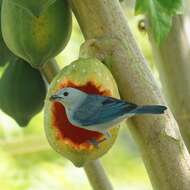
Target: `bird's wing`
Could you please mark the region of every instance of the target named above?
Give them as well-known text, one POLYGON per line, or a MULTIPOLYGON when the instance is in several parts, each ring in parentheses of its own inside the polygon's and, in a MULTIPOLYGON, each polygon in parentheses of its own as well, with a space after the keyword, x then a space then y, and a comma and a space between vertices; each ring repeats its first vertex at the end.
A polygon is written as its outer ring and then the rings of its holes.
POLYGON ((89 95, 83 103, 78 108, 73 115, 73 119, 81 125, 84 126, 90 126, 105 123, 113 120, 127 113, 129 113, 136 108, 137 108, 137 105, 124 101, 109 97, 94 95, 89 95))

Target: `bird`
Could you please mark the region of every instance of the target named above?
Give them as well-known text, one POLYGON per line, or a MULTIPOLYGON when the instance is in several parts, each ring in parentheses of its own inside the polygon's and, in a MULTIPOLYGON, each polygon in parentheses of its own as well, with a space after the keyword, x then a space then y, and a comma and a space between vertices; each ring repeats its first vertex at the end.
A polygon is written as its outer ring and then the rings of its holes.
MULTIPOLYGON (((163 114, 167 107, 162 105, 139 105, 123 100, 115 98, 109 96, 105 96, 94 94, 90 94, 80 90, 76 88, 69 87, 65 87, 50 96, 49 100, 58 102, 62 104, 65 108, 66 114, 68 119, 71 124, 77 127, 92 131, 95 131, 101 133, 105 136, 105 140, 111 137, 109 129, 115 126, 125 119, 136 115, 149 114, 163 114)), ((97 147, 99 143, 92 139, 91 142, 93 144, 97 147)))

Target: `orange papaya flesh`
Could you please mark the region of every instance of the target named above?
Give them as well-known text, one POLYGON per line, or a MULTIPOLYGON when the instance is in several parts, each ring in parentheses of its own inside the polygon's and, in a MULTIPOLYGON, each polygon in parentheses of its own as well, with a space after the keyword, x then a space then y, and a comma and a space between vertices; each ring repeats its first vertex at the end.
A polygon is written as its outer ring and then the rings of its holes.
POLYGON ((60 89, 67 87, 71 87, 79 89, 90 94, 96 94, 115 97, 119 98, 118 90, 115 82, 110 72, 102 63, 95 59, 89 58, 91 59, 80 59, 63 68, 61 72, 55 77, 51 84, 46 98, 45 105, 45 115, 44 119, 45 129, 46 135, 50 144, 56 151, 70 160, 78 167, 83 166, 91 160, 94 160, 103 155, 109 150, 114 143, 116 139, 118 131, 118 127, 114 127, 110 129, 112 137, 104 141, 103 140, 106 137, 101 133, 80 128, 71 124, 67 118, 64 106, 61 103, 49 101, 49 97, 60 89), (102 141, 97 148, 88 140, 96 139, 96 141, 102 141))
MULTIPOLYGON (((58 102, 54 102, 52 106, 53 121, 52 126, 53 126, 58 129, 59 133, 58 135, 58 139, 66 140, 70 143, 72 147, 76 149, 80 149, 80 147, 82 147, 86 149, 90 149, 94 146, 88 141, 94 139, 97 141, 101 141, 104 137, 101 133, 83 129, 73 125, 69 122, 68 118, 67 118, 64 106, 60 103, 58 102)), ((96 94, 100 95, 109 96, 111 95, 109 90, 103 90, 98 86, 91 81, 90 81, 86 84, 81 86, 73 83, 71 81, 67 81, 62 84, 60 84, 60 89, 66 87, 72 87, 81 90, 90 94, 96 94)))

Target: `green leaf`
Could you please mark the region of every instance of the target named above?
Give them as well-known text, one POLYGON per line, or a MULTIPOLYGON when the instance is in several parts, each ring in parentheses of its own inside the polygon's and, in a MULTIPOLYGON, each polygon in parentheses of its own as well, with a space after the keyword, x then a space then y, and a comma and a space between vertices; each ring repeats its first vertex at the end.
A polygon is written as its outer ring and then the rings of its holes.
POLYGON ((19 6, 25 9, 31 13, 32 15, 37 16, 38 16, 53 4, 57 1, 55 0, 10 0, 10 1, 18 6, 19 6))
POLYGON ((172 17, 178 14, 182 13, 183 5, 183 0, 136 0, 135 10, 135 14, 143 14, 148 17, 149 22, 150 30, 156 42, 159 44, 166 38, 171 28, 172 24, 172 17))
POLYGON ((171 14, 175 14, 173 15, 180 13, 182 13, 183 7, 183 1, 181 0, 157 0, 164 9, 165 7, 166 11, 167 11, 171 14))
POLYGON ((146 11, 146 9, 147 11, 149 7, 148 6, 148 1, 146 0, 136 0, 135 9, 135 13, 136 15, 140 14, 144 14, 146 11))

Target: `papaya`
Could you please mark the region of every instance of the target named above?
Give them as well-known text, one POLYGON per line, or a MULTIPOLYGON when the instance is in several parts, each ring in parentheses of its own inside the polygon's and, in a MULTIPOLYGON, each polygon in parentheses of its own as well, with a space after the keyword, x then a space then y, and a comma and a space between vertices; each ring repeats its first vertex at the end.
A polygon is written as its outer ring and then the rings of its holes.
POLYGON ((94 58, 80 58, 69 65, 63 68, 59 74, 57 75, 51 83, 47 94, 45 102, 44 121, 44 125, 47 138, 51 146, 59 153, 73 162, 75 166, 80 167, 85 165, 88 161, 94 160, 103 155, 109 150, 115 141, 118 131, 118 127, 115 127, 110 130, 112 137, 104 141, 101 140, 105 138, 104 135, 98 132, 86 130, 73 125, 69 121, 66 115, 65 111, 64 106, 58 102, 53 102, 48 99, 60 89, 66 87, 71 87, 79 89, 90 94, 94 94, 105 95, 114 97, 119 98, 119 93, 115 82, 110 72, 105 65, 98 60, 94 58), (101 142, 98 148, 93 145, 89 140, 94 139, 97 141, 101 142))
POLYGON ((1 26, 2 30, 3 38, 9 49, 16 55, 32 65, 33 67, 38 68, 40 67, 61 52, 66 45, 69 39, 71 31, 71 13, 69 4, 67 0, 46 1, 49 2, 47 3, 43 0, 33 0, 35 1, 21 0, 14 1, 12 0, 3 0, 1 14, 1 26))
MULTIPOLYGON (((0 21, 0 66, 4 66, 7 62, 11 60, 15 57, 13 53, 8 49, 3 39, 1 31, 1 18, 0 21)), ((1 14, 1 10, 2 0, 0 0, 0 16, 1 14)))
POLYGON ((17 123, 22 127, 26 126, 33 116, 39 112, 43 107, 46 94, 46 87, 44 82, 39 71, 33 68, 27 63, 19 58, 9 63, 0 80, 0 106, 1 110, 16 120, 17 123))
POLYGON ((10 61, 15 58, 15 56, 7 47, 4 42, 0 31, 0 67, 4 66, 4 65, 10 61))

